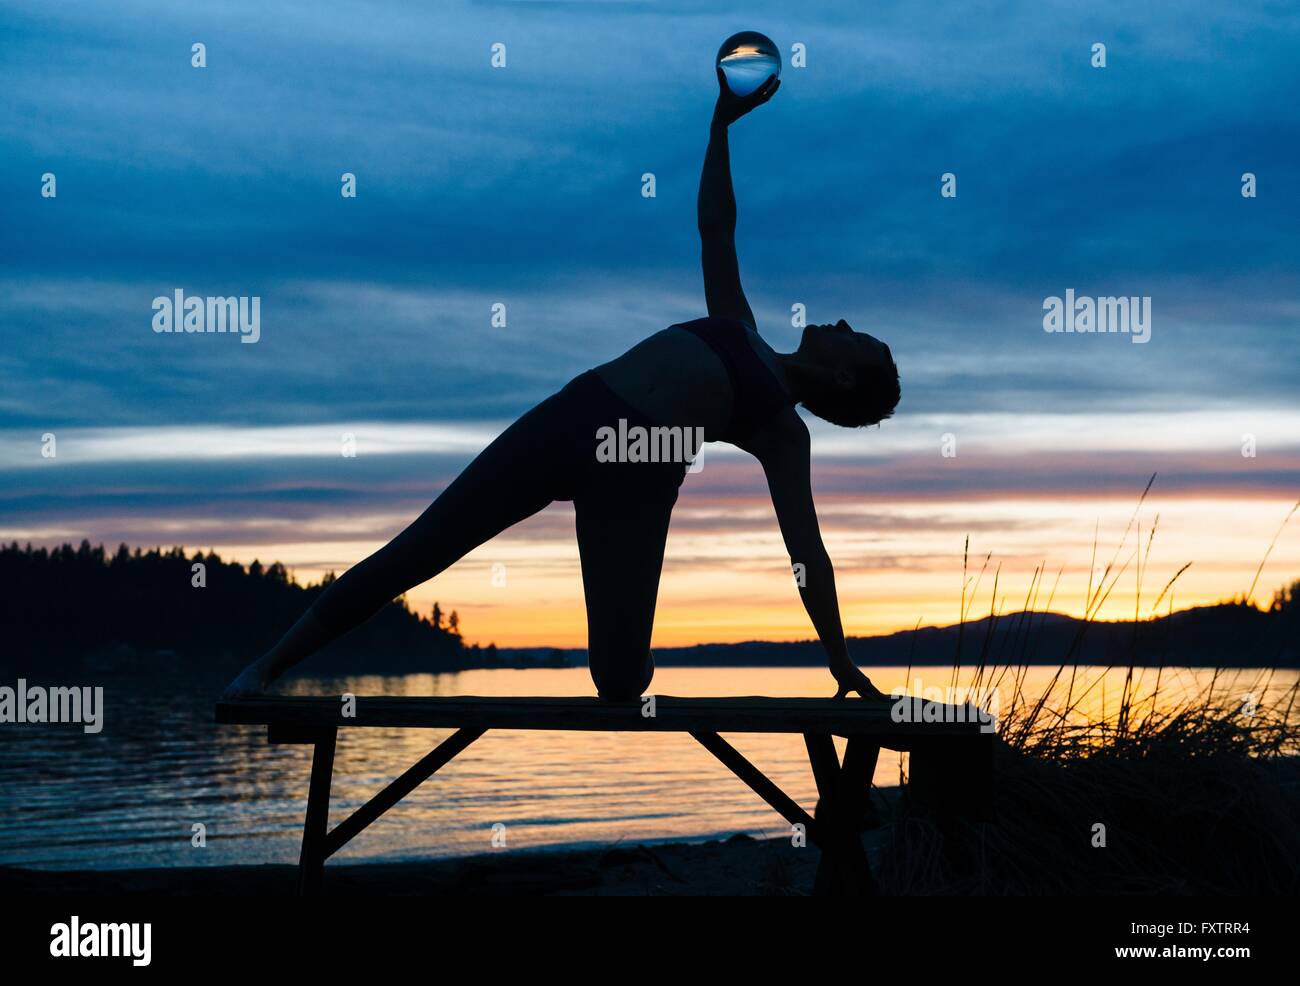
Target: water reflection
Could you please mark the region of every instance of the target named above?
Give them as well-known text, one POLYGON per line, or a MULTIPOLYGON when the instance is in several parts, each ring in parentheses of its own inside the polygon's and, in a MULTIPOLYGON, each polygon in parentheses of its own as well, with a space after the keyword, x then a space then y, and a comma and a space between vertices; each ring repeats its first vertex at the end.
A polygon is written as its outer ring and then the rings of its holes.
MULTIPOLYGON (((105 730, 91 736, 72 726, 0 726, 0 864, 69 868, 297 862, 311 749, 267 744, 263 728, 214 726, 211 702, 227 676, 193 677, 105 678, 105 730), (206 827, 206 848, 191 845, 195 823, 206 827)), ((492 826, 504 824, 507 849, 521 849, 734 834, 779 835, 789 832, 783 821, 691 739, 681 734, 491 731, 338 854, 342 860, 394 860, 492 851, 492 826)), ((312 680, 296 684, 295 692, 421 695, 582 695, 592 690, 585 668, 312 680)), ((337 823, 451 731, 360 728, 340 731, 330 820, 337 823)), ((818 668, 728 669, 662 668, 654 679, 658 694, 812 696, 830 694, 828 674, 818 668)), ((727 738, 795 798, 810 807, 816 798, 801 737, 733 734, 727 738)), ((1124 670, 1079 669, 1080 680, 1091 684, 1083 710, 1090 715, 1114 708, 1122 691, 1124 670)), ((1161 701, 1172 701, 1209 684, 1213 671, 1165 668, 1160 674, 1161 701)), ((897 667, 869 672, 881 687, 948 685, 948 668, 908 672, 897 667)), ((1221 672, 1214 693, 1231 702, 1252 691, 1266 704, 1259 671, 1221 672)), ((881 787, 898 783, 900 755, 882 753, 875 780, 881 787)), ((1046 687, 1056 669, 1032 668, 1022 684, 1030 696, 1046 687)), ((1277 695, 1296 684, 1297 671, 1275 673, 1269 691, 1277 695)), ((1141 689, 1154 685, 1156 670, 1141 671, 1141 689)))

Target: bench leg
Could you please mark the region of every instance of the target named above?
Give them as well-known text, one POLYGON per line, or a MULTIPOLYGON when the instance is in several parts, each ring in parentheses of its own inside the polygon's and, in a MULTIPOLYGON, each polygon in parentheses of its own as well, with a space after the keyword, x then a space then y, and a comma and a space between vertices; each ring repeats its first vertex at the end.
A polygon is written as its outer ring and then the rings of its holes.
POLYGON ((849 738, 842 766, 837 755, 830 734, 810 734, 804 736, 819 794, 815 817, 822 832, 822 851, 814 886, 814 894, 856 896, 876 894, 876 887, 860 836, 866 815, 871 781, 880 748, 864 738, 854 737, 849 738))
POLYGON ((816 842, 820 836, 817 822, 800 806, 734 748, 716 733, 705 731, 692 731, 690 735, 694 738, 772 807, 793 825, 802 825, 811 840, 816 842))
POLYGON ((957 878, 976 877, 982 873, 982 859, 978 849, 982 825, 993 820, 992 802, 994 734, 984 734, 976 738, 963 738, 958 742, 931 741, 911 751, 906 797, 912 809, 920 813, 933 827, 940 839, 941 855, 946 866, 957 878))
POLYGON ((994 735, 984 734, 974 739, 964 739, 960 742, 933 742, 918 746, 911 751, 907 794, 916 805, 941 816, 966 816, 988 821, 992 816, 992 791, 994 735))
POLYGON ((325 846, 331 785, 337 730, 329 729, 315 741, 300 860, 297 890, 300 896, 314 895, 320 891, 324 861, 326 857, 325 846))

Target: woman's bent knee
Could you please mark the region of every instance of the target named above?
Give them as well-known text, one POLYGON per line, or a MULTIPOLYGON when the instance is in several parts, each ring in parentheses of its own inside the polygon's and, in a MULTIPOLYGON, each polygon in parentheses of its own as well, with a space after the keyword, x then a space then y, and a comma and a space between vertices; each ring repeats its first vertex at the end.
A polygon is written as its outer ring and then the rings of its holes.
POLYGON ((604 652, 599 648, 589 649, 590 670, 600 698, 606 701, 631 701, 640 698, 645 692, 653 678, 654 665, 652 656, 648 650, 641 661, 635 660, 629 652, 616 653, 604 652))

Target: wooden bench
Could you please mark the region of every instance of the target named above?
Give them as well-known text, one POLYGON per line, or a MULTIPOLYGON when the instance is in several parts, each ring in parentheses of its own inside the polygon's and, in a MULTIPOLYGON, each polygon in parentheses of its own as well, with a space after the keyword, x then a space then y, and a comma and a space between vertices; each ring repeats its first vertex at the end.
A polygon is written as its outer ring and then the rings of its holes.
POLYGON ((939 808, 987 813, 990 794, 993 733, 982 730, 969 707, 938 706, 941 721, 894 722, 890 704, 858 699, 654 697, 653 716, 642 702, 611 703, 592 698, 356 697, 354 716, 344 718, 342 697, 264 697, 217 703, 217 723, 268 726, 268 742, 314 744, 314 750, 299 868, 298 893, 310 894, 319 890, 325 860, 490 729, 687 732, 793 825, 803 825, 807 840, 822 851, 814 890, 819 893, 863 894, 875 891, 861 836, 862 820, 867 813, 870 784, 881 748, 911 752, 910 787, 939 808), (327 823, 335 744, 340 727, 454 728, 454 732, 331 831, 327 823), (718 734, 725 733, 802 733, 820 798, 813 817, 718 734), (833 744, 833 735, 848 739, 842 764, 833 744))

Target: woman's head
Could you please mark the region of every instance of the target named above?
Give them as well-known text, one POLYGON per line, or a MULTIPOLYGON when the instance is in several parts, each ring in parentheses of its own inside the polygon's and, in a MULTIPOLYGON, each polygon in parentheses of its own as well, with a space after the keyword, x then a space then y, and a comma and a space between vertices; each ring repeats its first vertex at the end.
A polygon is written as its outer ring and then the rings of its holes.
POLYGON ((847 427, 858 427, 877 423, 892 414, 900 398, 898 373, 888 346, 868 334, 854 331, 843 319, 833 325, 807 325, 798 348, 786 365, 787 378, 791 380, 797 400, 812 413, 835 424, 847 427))

